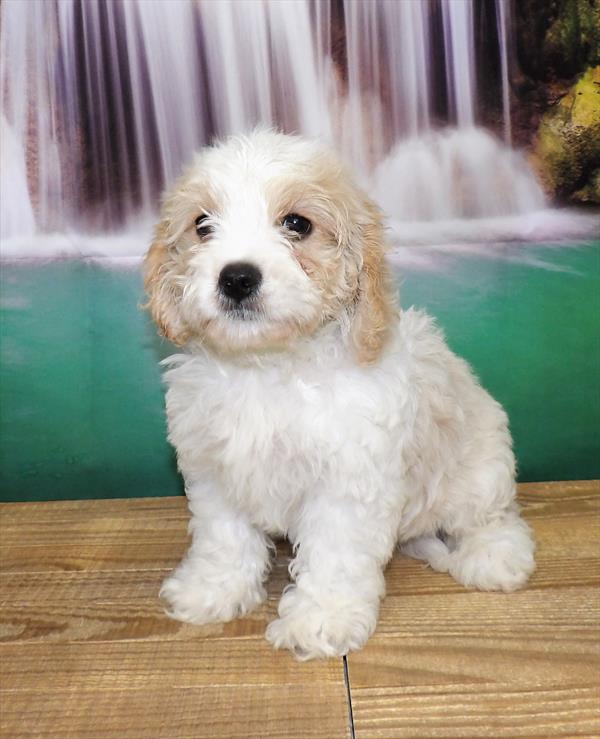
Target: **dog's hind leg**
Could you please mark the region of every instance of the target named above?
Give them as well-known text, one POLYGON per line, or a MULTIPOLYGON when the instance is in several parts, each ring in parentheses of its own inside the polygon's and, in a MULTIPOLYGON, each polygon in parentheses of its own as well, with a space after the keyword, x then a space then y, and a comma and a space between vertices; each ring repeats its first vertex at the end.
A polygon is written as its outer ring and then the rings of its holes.
POLYGON ((456 538, 456 548, 451 552, 448 571, 459 582, 466 586, 486 590, 501 590, 509 592, 524 586, 535 567, 534 557, 535 545, 531 530, 525 521, 520 517, 517 507, 513 505, 504 511, 494 513, 485 524, 467 527, 453 533, 456 538))
POLYGON ((436 571, 450 573, 457 581, 466 586, 483 590, 513 591, 523 586, 535 568, 534 557, 535 546, 530 528, 521 518, 516 507, 512 506, 507 510, 496 513, 483 524, 467 526, 455 531, 444 541, 433 535, 412 539, 402 545, 401 551, 411 557, 425 561, 436 571))
POLYGON ((448 572, 450 566, 451 552, 446 543, 436 535, 425 535, 407 541, 401 545, 400 549, 402 553, 412 558, 424 561, 433 569, 439 572, 448 572))

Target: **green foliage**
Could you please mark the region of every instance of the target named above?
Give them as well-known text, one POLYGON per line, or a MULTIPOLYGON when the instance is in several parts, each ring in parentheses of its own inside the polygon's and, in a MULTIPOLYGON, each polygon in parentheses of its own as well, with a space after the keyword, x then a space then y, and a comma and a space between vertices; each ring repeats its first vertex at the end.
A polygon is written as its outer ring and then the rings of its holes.
POLYGON ((553 195, 562 199, 569 198, 580 201, 600 203, 599 173, 600 169, 600 67, 588 69, 564 97, 543 116, 538 132, 535 154, 538 161, 538 166, 547 189, 553 195))
POLYGON ((543 50, 544 56, 556 66, 560 77, 561 66, 567 74, 580 71, 587 66, 592 66, 600 62, 600 6, 593 0, 562 0, 562 2, 553 4, 558 6, 558 14, 546 32, 543 50))
POLYGON ((572 78, 582 73, 586 68, 600 64, 600 0, 516 0, 515 9, 519 63, 522 70, 531 80, 548 81, 572 78))

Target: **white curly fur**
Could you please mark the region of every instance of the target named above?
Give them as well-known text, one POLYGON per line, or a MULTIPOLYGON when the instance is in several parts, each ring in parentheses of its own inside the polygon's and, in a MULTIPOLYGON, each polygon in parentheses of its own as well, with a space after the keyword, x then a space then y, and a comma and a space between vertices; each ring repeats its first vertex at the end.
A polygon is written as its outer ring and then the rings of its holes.
POLYGON ((480 386, 466 363, 449 350, 431 318, 418 310, 395 311, 386 276, 379 214, 333 157, 312 142, 264 131, 205 150, 166 199, 157 237, 147 259, 146 278, 152 311, 165 333, 186 346, 186 352, 170 357, 166 374, 169 439, 175 447, 190 503, 192 544, 184 560, 161 587, 173 617, 195 623, 229 620, 248 612, 264 600, 273 536, 288 536, 296 552, 289 569, 293 582, 280 598, 279 617, 267 627, 266 637, 274 646, 292 649, 300 659, 336 656, 362 647, 376 627, 379 603, 385 592, 383 571, 398 542, 408 555, 422 559, 470 588, 510 591, 523 586, 534 567, 534 545, 530 530, 519 516, 515 502, 514 461, 505 412, 480 386), (263 276, 257 314, 236 319, 222 309, 216 285, 222 267, 241 258, 259 266, 263 276), (302 243, 282 230, 281 216, 285 211, 309 214, 314 229, 302 243), (199 241, 192 224, 196 216, 208 212, 215 231, 199 241))

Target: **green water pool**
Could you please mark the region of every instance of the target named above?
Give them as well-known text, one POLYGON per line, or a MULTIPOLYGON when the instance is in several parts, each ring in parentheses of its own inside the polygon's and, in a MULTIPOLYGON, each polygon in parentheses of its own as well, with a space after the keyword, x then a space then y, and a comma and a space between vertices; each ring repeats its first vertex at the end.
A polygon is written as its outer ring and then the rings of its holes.
MULTIPOLYGON (((138 308, 143 299, 139 272, 84 260, 4 262, 1 273, 2 291, 0 409, 1 500, 22 500, 173 495, 183 492, 173 454, 166 440, 159 361, 174 349, 158 338, 145 313, 138 308)), ((490 257, 484 251, 445 253, 428 268, 405 267, 398 276, 402 304, 426 308, 444 328, 451 347, 471 362, 486 388, 508 409, 522 481, 599 478, 600 474, 600 342, 598 328, 600 313, 600 241, 573 246, 513 245, 490 257)))

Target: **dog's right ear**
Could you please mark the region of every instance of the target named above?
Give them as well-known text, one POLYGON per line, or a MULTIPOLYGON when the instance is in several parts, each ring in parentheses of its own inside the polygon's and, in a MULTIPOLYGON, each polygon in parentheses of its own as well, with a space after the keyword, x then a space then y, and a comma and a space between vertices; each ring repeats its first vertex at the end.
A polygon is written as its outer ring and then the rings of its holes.
POLYGON ((153 319, 157 325, 161 334, 176 345, 182 345, 186 343, 190 334, 183 324, 178 309, 180 294, 176 278, 176 263, 169 249, 168 240, 168 223, 164 219, 156 227, 154 240, 144 260, 144 286, 149 299, 144 307, 150 310, 153 319))

